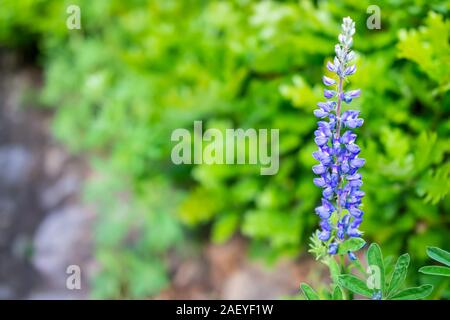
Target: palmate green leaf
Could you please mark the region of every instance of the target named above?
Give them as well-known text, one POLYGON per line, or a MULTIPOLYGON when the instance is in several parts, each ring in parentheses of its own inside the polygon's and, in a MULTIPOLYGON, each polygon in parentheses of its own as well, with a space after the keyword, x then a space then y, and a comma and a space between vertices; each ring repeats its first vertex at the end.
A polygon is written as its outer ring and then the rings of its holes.
POLYGON ((408 253, 407 253, 400 256, 397 261, 391 278, 387 292, 388 295, 396 292, 401 285, 404 281, 406 277, 407 273, 407 271, 410 261, 410 257, 408 253))
POLYGON ((450 277, 450 269, 449 267, 441 266, 427 266, 420 268, 418 271, 425 274, 443 276, 450 277))
POLYGON ((386 277, 388 275, 390 271, 392 272, 394 268, 395 257, 391 255, 392 256, 383 257, 384 259, 384 263, 386 277))
POLYGON ((403 290, 399 292, 390 298, 390 300, 417 300, 425 298, 429 295, 430 295, 433 289, 432 285, 427 284, 419 287, 414 287, 403 290))
POLYGON ((338 254, 346 254, 350 251, 352 252, 360 249, 364 246, 366 242, 361 238, 351 238, 343 242, 339 245, 338 254))
POLYGON ((320 298, 316 292, 307 284, 302 282, 300 286, 303 293, 307 300, 320 300, 320 298))
POLYGON ((379 281, 380 287, 379 289, 381 289, 384 297, 385 291, 385 272, 383 259, 381 250, 378 244, 374 243, 372 243, 369 248, 367 252, 367 258, 368 264, 371 269, 371 271, 374 271, 374 266, 378 267, 380 269, 375 271, 378 271, 372 276, 376 276, 379 275, 380 277, 379 281))
POLYGON ((339 276, 339 282, 338 280, 339 285, 357 294, 362 295, 368 297, 372 297, 373 293, 373 290, 369 289, 366 283, 360 279, 355 276, 347 274, 344 274, 339 276))
POLYGON ((332 299, 335 300, 344 300, 344 298, 342 290, 340 287, 340 286, 337 285, 334 290, 332 295, 332 299))
POLYGON ((437 133, 433 132, 428 132, 424 131, 418 136, 417 140, 416 145, 421 146, 420 148, 414 148, 414 163, 415 161, 414 170, 417 172, 419 172, 425 168, 431 163, 439 156, 440 152, 435 151, 441 149, 436 145, 437 137, 437 133))
POLYGON ((445 20, 443 16, 434 12, 430 11, 426 20, 426 26, 422 26, 419 32, 415 30, 407 31, 401 29, 400 36, 400 41, 398 45, 399 52, 399 56, 416 62, 426 74, 440 84, 445 85, 448 81, 448 71, 449 65, 444 61, 448 57, 445 53, 449 51, 448 37, 450 26, 445 20))
POLYGON ((427 175, 424 175, 418 183, 418 191, 420 195, 425 195, 424 202, 429 202, 434 205, 436 204, 447 195, 450 189, 450 162, 436 168, 436 170, 432 170, 428 171, 427 175))
POLYGON ((328 255, 327 254, 327 246, 318 238, 317 233, 313 233, 313 234, 310 238, 310 242, 309 247, 311 248, 307 251, 314 255, 316 260, 320 260, 322 259, 327 260, 328 255))
POLYGON ((428 247, 427 249, 427 253, 430 258, 434 260, 442 263, 448 266, 450 266, 450 252, 444 250, 437 247, 428 247))

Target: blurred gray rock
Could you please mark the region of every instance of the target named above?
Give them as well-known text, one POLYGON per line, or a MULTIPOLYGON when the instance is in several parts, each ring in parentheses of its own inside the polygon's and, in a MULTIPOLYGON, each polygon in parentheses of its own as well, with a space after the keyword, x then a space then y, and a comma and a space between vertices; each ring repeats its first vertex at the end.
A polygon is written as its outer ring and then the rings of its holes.
POLYGON ((12 299, 15 297, 15 293, 13 292, 12 288, 4 284, 0 284, 0 300, 12 299))
POLYGON ((74 300, 87 299, 86 295, 83 291, 55 289, 51 289, 45 288, 41 289, 37 288, 26 298, 29 300, 74 300))
POLYGON ((80 178, 75 172, 71 172, 64 175, 55 183, 49 187, 44 190, 41 195, 41 201, 43 208, 49 210, 55 208, 59 204, 66 198, 77 193, 80 188, 80 178))
POLYGON ((17 145, 11 145, 9 146, 4 146, 0 147, 0 179, 2 180, 2 184, 12 187, 19 185, 24 182, 28 175, 30 171, 32 160, 32 156, 30 152, 25 148, 21 146, 17 145))
POLYGON ((8 241, 10 237, 10 233, 9 230, 12 226, 14 221, 15 209, 15 204, 13 200, 5 195, 0 194, 0 246, 4 246, 8 244, 8 241))
POLYGON ((45 154, 44 165, 45 174, 52 178, 58 176, 62 171, 65 163, 69 158, 69 156, 61 147, 53 146, 47 149, 45 154))
POLYGON ((65 287, 67 277, 66 270, 69 265, 78 265, 82 267, 89 249, 89 238, 87 234, 89 231, 89 217, 81 206, 70 206, 55 211, 49 214, 41 224, 36 233, 34 240, 34 253, 32 261, 36 269, 58 288, 65 287))

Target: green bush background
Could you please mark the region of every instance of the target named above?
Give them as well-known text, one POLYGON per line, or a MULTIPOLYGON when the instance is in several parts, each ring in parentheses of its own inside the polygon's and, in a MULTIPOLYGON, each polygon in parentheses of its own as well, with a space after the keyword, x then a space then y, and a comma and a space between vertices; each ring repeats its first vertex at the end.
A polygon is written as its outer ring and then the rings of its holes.
POLYGON ((366 124, 358 131, 362 154, 367 161, 363 171, 365 220, 362 225, 367 240, 380 242, 385 253, 410 252, 416 264, 426 260, 425 247, 430 245, 448 248, 449 243, 450 135, 450 61, 448 1, 393 0, 376 2, 381 9, 381 30, 369 30, 366 26, 370 1, 358 0, 334 1, 158 1, 82 0, 64 1, 0 0, 0 44, 26 51, 35 46, 46 77, 40 103, 57 109, 53 127, 55 135, 75 152, 88 152, 98 175, 86 187, 86 197, 98 205, 98 218, 95 233, 95 256, 103 267, 92 281, 94 297, 142 297, 155 294, 168 283, 164 260, 168 251, 185 245, 183 239, 223 242, 238 232, 250 239, 250 252, 271 261, 283 256, 295 257, 306 251, 309 236, 318 223, 313 209, 319 201, 319 189, 312 184, 313 132, 317 123, 312 113, 322 94, 321 78, 326 61, 332 57, 342 17, 351 16, 356 22, 355 46, 358 70, 351 80, 352 88, 362 88, 362 97, 353 103, 361 112, 366 124), (217 165, 174 166, 170 160, 172 130, 179 128, 192 129, 194 120, 203 120, 204 126, 214 128, 280 128, 280 172, 273 176, 260 176, 258 167, 217 165), (82 30, 68 30, 65 25, 68 4, 78 4, 81 9, 82 30))

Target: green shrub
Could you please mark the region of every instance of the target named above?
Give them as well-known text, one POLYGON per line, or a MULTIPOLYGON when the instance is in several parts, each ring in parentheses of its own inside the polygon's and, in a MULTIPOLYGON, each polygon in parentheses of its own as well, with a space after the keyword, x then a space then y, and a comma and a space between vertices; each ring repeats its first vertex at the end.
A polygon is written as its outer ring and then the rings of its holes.
POLYGON ((333 55, 334 31, 343 16, 352 15, 361 33, 355 36, 356 50, 361 57, 354 80, 364 93, 359 101, 363 117, 370 120, 360 133, 363 155, 367 160, 364 172, 366 197, 364 201, 366 237, 383 244, 385 253, 394 254, 406 250, 419 259, 425 259, 425 245, 442 246, 449 241, 449 131, 450 81, 447 6, 440 1, 385 1, 381 6, 382 30, 368 30, 366 25, 368 1, 227 1, 71 1, 81 7, 82 30, 66 30, 65 23, 67 1, 3 1, 0 13, 0 42, 10 46, 22 46, 37 42, 46 76, 42 102, 57 109, 53 126, 55 135, 75 151, 89 151, 105 178, 86 191, 99 207, 95 249, 103 270, 94 281, 94 293, 99 297, 147 296, 165 286, 164 262, 168 249, 177 245, 184 230, 208 227, 214 241, 223 242, 238 231, 250 238, 253 251, 272 260, 282 255, 296 255, 304 250, 316 220, 313 210, 319 199, 319 192, 311 182, 314 118, 311 114, 322 94, 319 82, 326 59, 333 55), (239 165, 208 165, 176 166, 170 162, 171 143, 170 134, 176 128, 192 129, 193 120, 203 120, 206 127, 219 128, 280 128, 280 172, 273 176, 260 176, 258 168, 239 165))

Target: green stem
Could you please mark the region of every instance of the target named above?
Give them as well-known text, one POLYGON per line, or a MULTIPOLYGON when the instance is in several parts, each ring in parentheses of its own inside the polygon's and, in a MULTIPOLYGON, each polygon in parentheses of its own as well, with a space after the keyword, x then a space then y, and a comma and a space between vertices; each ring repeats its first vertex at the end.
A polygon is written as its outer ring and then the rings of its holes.
MULTIPOLYGON (((343 78, 339 77, 338 91, 337 94, 337 100, 336 117, 337 119, 335 139, 339 140, 340 136, 341 122, 341 106, 342 102, 341 95, 343 87, 343 78)), ((342 209, 340 203, 340 197, 338 193, 337 198, 337 210, 338 220, 342 219, 341 218, 341 213, 342 209)), ((338 185, 340 186, 342 182, 342 177, 339 177, 338 185)), ((336 164, 338 164, 338 161, 336 156, 336 164)))
POLYGON ((361 263, 358 258, 354 261, 353 262, 354 264, 361 273, 365 275, 366 273, 366 272, 363 267, 361 263))
POLYGON ((345 274, 346 272, 345 260, 344 255, 339 255, 340 261, 340 269, 342 274, 345 274))
POLYGON ((337 106, 336 111, 337 125, 335 138, 338 139, 339 139, 340 135, 341 121, 341 106, 342 102, 341 95, 343 87, 343 78, 341 77, 339 77, 338 91, 337 94, 337 106))

